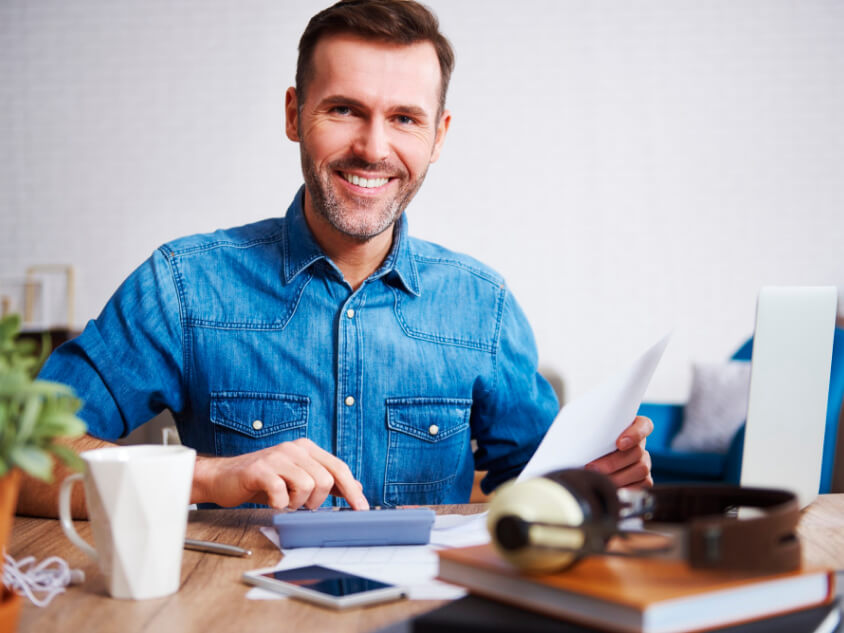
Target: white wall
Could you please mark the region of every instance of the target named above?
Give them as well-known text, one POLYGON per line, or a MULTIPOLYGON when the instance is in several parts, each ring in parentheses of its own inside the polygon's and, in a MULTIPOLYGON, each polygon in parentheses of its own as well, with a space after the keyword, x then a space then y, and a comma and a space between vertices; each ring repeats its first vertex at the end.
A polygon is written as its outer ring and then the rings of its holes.
MULTIPOLYGON (((505 274, 534 325, 543 362, 561 370, 572 396, 589 388, 670 328, 674 338, 648 393, 651 399, 681 400, 686 396, 690 362, 726 358, 751 333, 756 292, 761 284, 833 284, 844 290, 844 7, 839 0, 715 0, 567 1, 430 0, 458 54, 448 105, 455 116, 443 155, 409 211, 412 232, 483 259, 505 274)), ((174 237, 282 214, 299 184, 298 150, 283 134, 283 94, 293 79, 297 39, 309 17, 328 2, 265 0, 1 0, 0 9, 0 274, 19 274, 33 263, 71 263, 78 271, 77 322, 93 318, 122 279, 159 244, 174 237)))

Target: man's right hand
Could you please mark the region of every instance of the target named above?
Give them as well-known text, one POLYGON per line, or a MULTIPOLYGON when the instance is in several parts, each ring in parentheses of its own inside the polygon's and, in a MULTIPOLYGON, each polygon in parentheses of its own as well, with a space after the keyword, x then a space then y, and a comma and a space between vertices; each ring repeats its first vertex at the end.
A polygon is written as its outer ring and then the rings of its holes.
POLYGON ((368 510, 369 505, 362 492, 362 486, 353 476, 348 466, 338 458, 324 450, 308 439, 303 438, 257 451, 233 457, 197 457, 190 503, 210 502, 225 507, 237 506, 243 503, 261 503, 280 509, 305 507, 311 509, 319 507, 329 494, 345 498, 354 510, 368 510))

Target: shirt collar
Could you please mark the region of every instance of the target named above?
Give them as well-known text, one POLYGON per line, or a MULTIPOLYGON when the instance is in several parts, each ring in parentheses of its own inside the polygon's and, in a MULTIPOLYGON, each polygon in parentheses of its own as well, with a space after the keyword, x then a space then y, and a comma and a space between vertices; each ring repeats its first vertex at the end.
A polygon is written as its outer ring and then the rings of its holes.
POLYGON ((320 259, 327 259, 325 255, 313 237, 306 223, 303 206, 305 186, 301 186, 293 201, 287 210, 285 226, 284 273, 284 283, 289 283, 301 272, 320 259))
POLYGON ((420 295, 419 277, 413 250, 413 245, 408 233, 406 214, 402 213, 395 226, 393 244, 387 257, 375 275, 385 275, 385 279, 394 280, 407 292, 416 296, 420 295))
MULTIPOLYGON (((284 277, 285 284, 291 282, 297 275, 319 260, 330 261, 315 240, 306 222, 304 214, 304 195, 305 189, 304 184, 297 193, 286 214, 284 277)), ((383 277, 387 280, 395 280, 408 293, 419 296, 420 292, 418 273, 412 246, 412 242, 407 233, 407 221, 403 213, 395 225, 393 244, 385 260, 371 278, 383 277)))

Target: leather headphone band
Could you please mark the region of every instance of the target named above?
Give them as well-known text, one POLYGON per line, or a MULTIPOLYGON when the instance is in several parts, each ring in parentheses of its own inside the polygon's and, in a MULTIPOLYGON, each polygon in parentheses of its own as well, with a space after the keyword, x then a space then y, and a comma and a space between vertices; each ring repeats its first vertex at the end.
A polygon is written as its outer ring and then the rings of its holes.
POLYGON ((752 569, 769 572, 788 571, 799 568, 801 561, 801 551, 796 529, 800 516, 798 501, 794 494, 785 490, 741 487, 737 486, 685 486, 659 485, 650 490, 654 503, 648 520, 658 522, 682 522, 687 524, 688 561, 691 566, 703 568, 752 569), (762 516, 738 519, 723 514, 732 507, 755 507, 765 510, 762 516))

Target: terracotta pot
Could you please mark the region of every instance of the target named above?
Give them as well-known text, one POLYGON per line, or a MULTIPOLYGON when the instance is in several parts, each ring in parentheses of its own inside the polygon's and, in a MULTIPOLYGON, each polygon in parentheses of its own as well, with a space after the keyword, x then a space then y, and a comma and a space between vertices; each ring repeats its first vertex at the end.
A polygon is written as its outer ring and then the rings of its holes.
POLYGON ((17 628, 20 613, 21 599, 17 594, 3 587, 2 600, 0 600, 0 633, 14 633, 17 628))
MULTIPOLYGON (((17 468, 0 478, 0 545, 2 551, 6 551, 13 521, 20 484, 20 472, 17 468)), ((19 596, 13 592, 0 585, 3 591, 0 601, 0 633, 11 633, 16 630, 20 611, 21 602, 19 596)), ((3 561, 0 557, 0 577, 2 577, 3 561)))
MULTIPOLYGON (((19 469, 15 468, 2 477, 0 477, 0 547, 6 549, 14 517, 20 484, 20 480, 21 474, 19 469)), ((0 572, 2 572, 3 561, 0 559, 0 572)))

